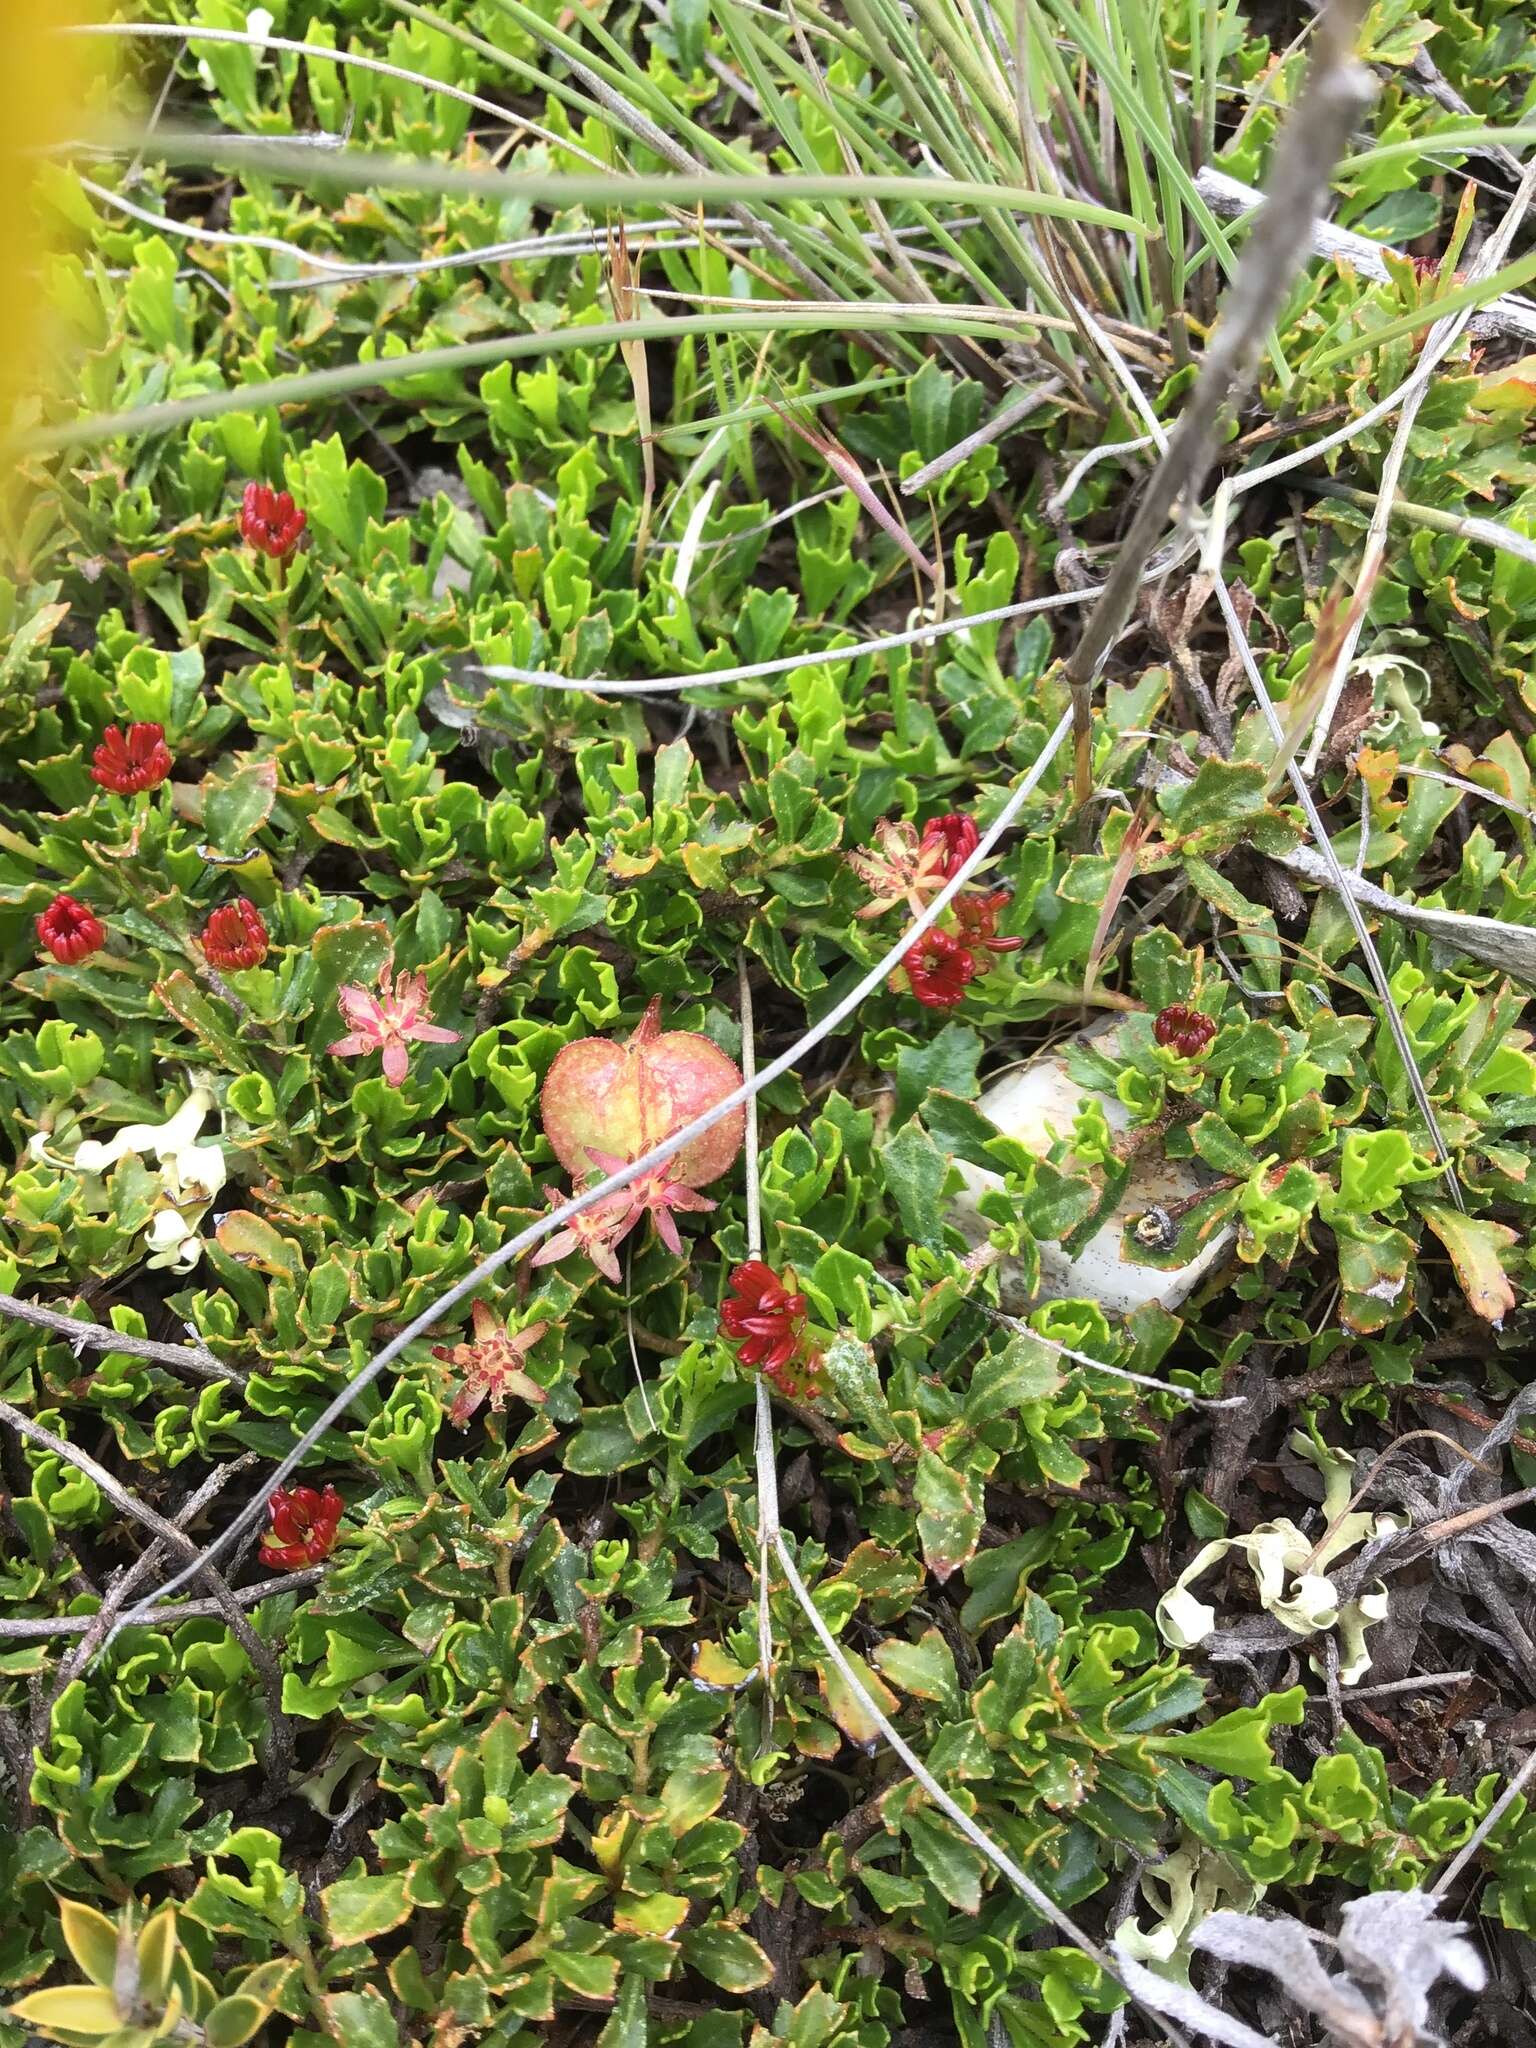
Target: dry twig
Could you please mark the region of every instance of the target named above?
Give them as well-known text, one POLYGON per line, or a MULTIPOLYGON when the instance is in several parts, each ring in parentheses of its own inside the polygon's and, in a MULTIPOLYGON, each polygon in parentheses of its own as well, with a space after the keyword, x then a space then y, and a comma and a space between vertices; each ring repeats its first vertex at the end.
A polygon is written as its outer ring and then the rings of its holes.
POLYGON ((128 1335, 101 1325, 81 1321, 58 1310, 0 1292, 0 1314, 64 1336, 72 1346, 145 1358, 186 1371, 206 1380, 220 1380, 237 1385, 245 1384, 244 1375, 219 1360, 203 1346, 179 1346, 128 1335))
POLYGON ((1251 381, 1271 326, 1293 277, 1310 248, 1312 229, 1325 204, 1332 168, 1375 89, 1370 73, 1354 57, 1357 0, 1336 0, 1319 17, 1312 65, 1301 96, 1280 137, 1263 210, 1252 231, 1198 378, 1162 458, 1147 485, 1106 584, 1066 669, 1075 711, 1075 786, 1079 805, 1091 794, 1091 692, 1105 659, 1129 618, 1142 571, 1179 500, 1193 504, 1210 464, 1224 416, 1251 381))

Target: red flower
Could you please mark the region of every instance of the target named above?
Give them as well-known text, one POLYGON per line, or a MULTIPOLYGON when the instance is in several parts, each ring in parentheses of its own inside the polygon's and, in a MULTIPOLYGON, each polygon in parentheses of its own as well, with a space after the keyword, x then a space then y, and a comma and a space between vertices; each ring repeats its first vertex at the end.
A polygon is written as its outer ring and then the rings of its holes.
POLYGON ((794 1287, 794 1271, 787 1268, 782 1280, 762 1260, 750 1260, 737 1267, 729 1277, 730 1297, 721 1305, 720 1318, 723 1331, 736 1342, 740 1363, 759 1369, 786 1397, 803 1402, 816 1399, 824 1390, 820 1353, 808 1346, 805 1333, 806 1299, 794 1287))
POLYGON ((1190 1058, 1201 1052, 1216 1035, 1217 1025, 1211 1017, 1186 1005, 1175 1004, 1165 1007, 1158 1015, 1154 1024, 1154 1036, 1158 1044, 1172 1049, 1183 1057, 1190 1058))
POLYGON ((322 1494, 307 1486, 275 1490, 268 1501, 272 1528, 263 1536, 260 1553, 264 1564, 289 1570, 319 1563, 333 1548, 345 1505, 334 1487, 328 1485, 322 1494))
POLYGON ((963 814, 946 814, 928 822, 923 828, 921 850, 927 852, 942 848, 945 857, 942 872, 945 880, 951 879, 980 842, 978 828, 971 818, 963 814))
POLYGON ((821 1353, 813 1350, 800 1355, 781 1366, 764 1365, 763 1372, 781 1394, 789 1399, 803 1404, 815 1401, 825 1394, 826 1386, 821 1353))
POLYGON ((223 970, 237 970, 256 966, 264 959, 269 947, 269 936, 260 913, 248 899, 239 896, 233 903, 218 907, 211 913, 200 936, 199 943, 210 966, 223 970))
POLYGON ((170 775, 174 761, 165 743, 163 726, 157 722, 140 722, 130 725, 126 737, 116 723, 107 726, 93 754, 92 778, 100 785, 121 795, 156 787, 170 775))
POLYGON ((974 955, 963 942, 943 930, 932 929, 908 950, 903 961, 912 994, 925 1006, 943 1010, 953 1009, 961 1002, 965 988, 975 976, 977 969, 974 955))
POLYGON ((951 906, 958 924, 962 943, 970 948, 981 947, 995 955, 1019 950, 1024 943, 1021 937, 996 937, 996 923, 999 914, 1011 899, 1006 889, 993 892, 959 895, 951 906))
POLYGON ((723 1330, 736 1342, 741 1363, 771 1372, 785 1368, 802 1351, 807 1304, 804 1295, 793 1291, 794 1273, 790 1270, 782 1282, 762 1260, 751 1260, 734 1269, 728 1281, 731 1297, 721 1306, 720 1319, 723 1330))
POLYGON ((307 515, 297 508, 290 493, 276 491, 269 485, 253 481, 245 486, 239 520, 241 535, 249 546, 277 561, 285 561, 293 554, 307 524, 307 515))
POLYGON ((56 960, 64 964, 77 964, 101 948, 106 940, 105 928, 93 912, 67 893, 59 893, 35 920, 38 938, 56 960))

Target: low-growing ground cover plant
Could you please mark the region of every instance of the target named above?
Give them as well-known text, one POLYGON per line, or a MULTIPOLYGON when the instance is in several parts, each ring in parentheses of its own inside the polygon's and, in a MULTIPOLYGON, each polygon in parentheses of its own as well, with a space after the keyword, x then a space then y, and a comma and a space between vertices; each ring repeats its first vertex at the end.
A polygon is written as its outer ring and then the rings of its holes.
POLYGON ((1075 2048, 1228 2017, 1230 2040, 1525 2040, 1536 1830, 1518 1774, 1531 1747, 1529 1330, 1536 1254, 1531 456, 1524 159, 1535 31, 1526 8, 1377 5, 1348 27, 1367 78, 1327 203, 1373 257, 1299 259, 1208 479, 1195 477, 1083 702, 1084 619, 1125 553, 1130 509, 1187 408, 1246 236, 1210 195, 1269 178, 1315 42, 1311 11, 1029 0, 1010 22, 956 0, 551 6, 176 0, 97 24, 83 105, 25 194, 52 238, 33 293, 44 358, 9 416, 0 637, 0 1794, 6 1801, 0 2040, 613 2048, 1075 2048), (1150 1159, 1192 1185, 1126 1228, 1123 1258, 1164 1273, 1228 1245, 1190 1297, 1121 1317, 1040 1291, 1041 1246, 1080 1250, 1150 1159), (1081 1093, 1041 1144, 998 1130, 991 1084, 1058 1044, 1081 1093), (993 1173, 980 1244, 951 1221, 961 1162, 993 1173))

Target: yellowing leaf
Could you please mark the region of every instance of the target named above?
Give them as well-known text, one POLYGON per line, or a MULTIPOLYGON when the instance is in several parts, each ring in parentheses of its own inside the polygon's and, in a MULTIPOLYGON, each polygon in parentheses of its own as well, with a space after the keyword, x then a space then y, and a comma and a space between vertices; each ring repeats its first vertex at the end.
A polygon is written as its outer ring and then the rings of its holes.
POLYGON ((695 1647, 692 1674, 695 1684, 714 1689, 734 1689, 744 1683, 750 1675, 750 1671, 727 1653, 719 1643, 704 1640, 695 1647))
POLYGON ((684 1898, 664 1891, 642 1898, 623 1893, 614 1906, 613 1923, 617 1930, 638 1934, 670 1937, 687 1917, 688 1901, 684 1898))
POLYGON ((1517 1231, 1491 1220, 1471 1218, 1447 1206, 1425 1204, 1422 1212, 1425 1220, 1449 1252, 1457 1279, 1470 1306, 1476 1314, 1498 1327, 1517 1302, 1514 1289, 1500 1262, 1500 1252, 1518 1242, 1517 1231))
POLYGON ((143 2000, 154 2007, 163 2004, 167 1997, 177 1945, 177 1935, 174 1911, 167 1907, 154 1915, 147 1923, 138 1938, 137 1949, 140 1994, 143 2000))
POLYGON ((35 1992, 8 2009, 10 2016, 28 2025, 63 2033, 102 2036, 115 2032, 124 2024, 111 1990, 93 1986, 69 1986, 35 1992))
MULTIPOLYGON (((819 1673, 820 1687, 830 1713, 847 1738, 865 1748, 871 1747, 879 1739, 879 1725, 838 1669, 828 1662, 819 1673)), ((858 1653, 844 1651, 846 1661, 871 1699, 888 1718, 895 1714, 899 1705, 898 1698, 858 1653)))
POLYGON ((65 1898, 59 1901, 60 1921, 66 1944, 72 1957, 93 1985, 110 1988, 114 1980, 119 1933, 116 1924, 96 1909, 76 1900, 65 1898))

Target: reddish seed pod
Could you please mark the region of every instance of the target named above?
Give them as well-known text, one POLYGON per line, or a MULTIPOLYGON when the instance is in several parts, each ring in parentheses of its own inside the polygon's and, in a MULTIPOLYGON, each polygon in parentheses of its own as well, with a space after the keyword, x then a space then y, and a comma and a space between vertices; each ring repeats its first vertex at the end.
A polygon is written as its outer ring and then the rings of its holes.
POLYGON ((1203 1051, 1216 1034, 1217 1026, 1211 1017, 1187 1005, 1175 1004, 1165 1007, 1158 1015, 1154 1024, 1154 1036, 1158 1044, 1170 1048, 1184 1058, 1193 1057, 1203 1051))
MULTIPOLYGON (((552 1063, 542 1088, 540 1105, 545 1131, 560 1163, 578 1184, 605 1158, 629 1164, 710 1109, 743 1084, 737 1063, 702 1033, 661 1030, 659 998, 654 998, 627 1042, 587 1037, 564 1047, 552 1063)), ((721 1177, 733 1165, 743 1142, 746 1112, 739 1106, 685 1146, 663 1169, 668 1181, 696 1190, 721 1177)))
POLYGON ((126 734, 115 723, 108 725, 93 753, 92 778, 101 786, 119 794, 130 794, 156 787, 172 773, 173 760, 165 742, 163 725, 155 721, 131 723, 126 734))
POLYGON ((56 960, 63 964, 78 964, 105 945, 106 932, 101 922, 89 908, 67 893, 59 893, 35 921, 38 938, 56 960))
POLYGON ((257 907, 243 896, 228 904, 220 906, 211 913, 198 942, 209 965, 220 970, 240 970, 256 966, 265 958, 270 944, 267 929, 257 907))

